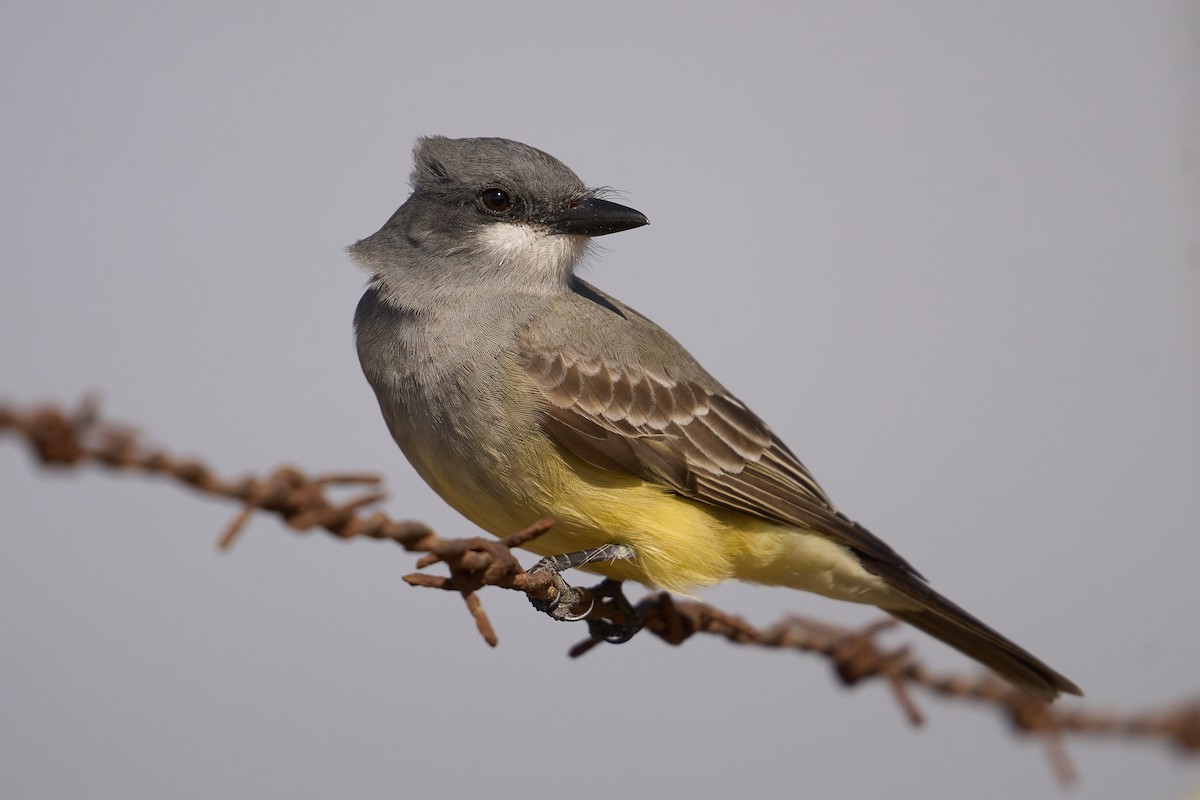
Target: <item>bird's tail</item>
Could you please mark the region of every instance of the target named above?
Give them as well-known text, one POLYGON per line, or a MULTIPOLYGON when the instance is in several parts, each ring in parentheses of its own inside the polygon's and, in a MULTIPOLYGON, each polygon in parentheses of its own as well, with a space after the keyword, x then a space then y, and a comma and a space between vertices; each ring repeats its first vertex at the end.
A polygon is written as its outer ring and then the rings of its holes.
POLYGON ((936 592, 914 575, 887 577, 894 589, 917 604, 917 608, 885 608, 889 613, 945 643, 986 666, 1014 685, 1048 702, 1053 700, 1061 693, 1082 695, 1082 691, 1071 681, 1028 652, 936 592))

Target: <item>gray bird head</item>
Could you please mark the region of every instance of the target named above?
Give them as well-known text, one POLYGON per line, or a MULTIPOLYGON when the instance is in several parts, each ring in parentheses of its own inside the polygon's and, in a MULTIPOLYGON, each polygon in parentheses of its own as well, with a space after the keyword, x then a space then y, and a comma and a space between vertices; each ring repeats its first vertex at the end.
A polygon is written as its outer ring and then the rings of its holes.
POLYGON ((590 238, 645 225, 649 221, 638 211, 600 198, 596 190, 588 190, 574 172, 549 154, 519 142, 498 138, 452 139, 435 135, 416 140, 411 195, 379 231, 350 247, 351 255, 373 275, 373 284, 391 303, 420 312, 467 293, 511 291, 540 294, 563 290, 590 238))

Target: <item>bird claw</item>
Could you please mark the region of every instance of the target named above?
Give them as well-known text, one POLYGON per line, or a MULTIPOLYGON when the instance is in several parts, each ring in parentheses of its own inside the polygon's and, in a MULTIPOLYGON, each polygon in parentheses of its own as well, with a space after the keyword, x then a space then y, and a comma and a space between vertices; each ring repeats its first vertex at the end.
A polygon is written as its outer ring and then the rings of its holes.
POLYGON ((570 586, 552 565, 540 561, 527 572, 549 571, 554 594, 549 600, 530 598, 531 604, 538 610, 559 621, 574 621, 587 620, 590 638, 614 644, 627 642, 642 629, 644 622, 641 616, 624 595, 619 581, 606 579, 592 589, 581 589, 570 586), (597 609, 598 605, 603 615, 588 619, 597 609))
POLYGON ((619 644, 627 642, 642 629, 643 624, 639 617, 621 624, 602 619, 588 621, 588 628, 590 637, 595 640, 602 641, 612 644, 619 644))
POLYGON ((589 634, 594 639, 614 644, 620 644, 628 641, 640 631, 644 625, 643 617, 624 595, 619 581, 606 578, 591 590, 594 605, 598 602, 606 613, 605 616, 588 620, 589 634))
MULTIPOLYGON (((596 603, 590 592, 572 587, 556 572, 552 572, 550 583, 556 593, 548 600, 541 600, 530 597, 530 601, 534 608, 559 621, 578 621, 586 618, 596 603), (587 601, 587 607, 581 610, 577 608, 587 601)), ((540 562, 528 571, 530 572, 552 570, 540 562)))

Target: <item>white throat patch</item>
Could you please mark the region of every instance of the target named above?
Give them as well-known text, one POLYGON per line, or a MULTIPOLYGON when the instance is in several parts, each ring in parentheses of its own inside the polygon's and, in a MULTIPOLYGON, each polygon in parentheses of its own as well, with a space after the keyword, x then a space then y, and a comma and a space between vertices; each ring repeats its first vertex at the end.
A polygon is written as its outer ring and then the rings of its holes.
POLYGON ((496 266, 499 273, 511 277, 524 286, 544 284, 551 281, 557 284, 565 283, 572 273, 575 264, 585 251, 589 240, 583 236, 550 233, 546 230, 523 224, 502 222, 486 225, 476 237, 476 245, 481 256, 496 266))

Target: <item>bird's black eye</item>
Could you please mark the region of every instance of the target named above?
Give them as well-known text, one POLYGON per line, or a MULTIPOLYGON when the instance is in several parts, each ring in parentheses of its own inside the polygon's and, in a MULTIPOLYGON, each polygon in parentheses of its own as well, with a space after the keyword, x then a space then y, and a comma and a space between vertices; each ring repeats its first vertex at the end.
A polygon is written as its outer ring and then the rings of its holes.
POLYGON ((490 188, 483 191, 479 196, 480 201, 485 209, 493 213, 504 213, 510 210, 513 204, 511 196, 505 190, 498 188, 490 188))

